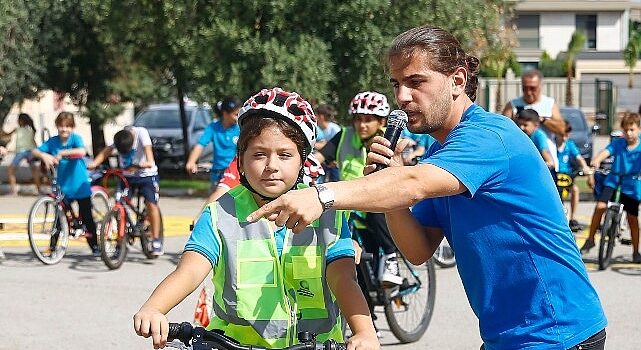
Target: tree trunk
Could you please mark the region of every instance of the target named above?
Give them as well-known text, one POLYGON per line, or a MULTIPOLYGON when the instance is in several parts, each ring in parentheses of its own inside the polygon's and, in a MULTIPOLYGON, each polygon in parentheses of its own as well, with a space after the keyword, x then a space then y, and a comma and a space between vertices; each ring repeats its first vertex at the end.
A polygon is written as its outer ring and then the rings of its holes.
POLYGON ((566 106, 572 106, 573 104, 572 82, 571 68, 568 71, 567 75, 566 88, 566 95, 565 102, 566 106))
POLYGON ((99 121, 95 115, 90 115, 89 119, 90 123, 92 143, 92 152, 94 157, 106 146, 105 141, 103 128, 103 124, 99 121))
POLYGON ((182 133, 183 138, 184 158, 182 166, 186 163, 189 157, 190 151, 190 143, 188 130, 189 122, 186 113, 184 103, 184 97, 183 82, 181 77, 177 77, 177 88, 178 102, 180 114, 182 133))

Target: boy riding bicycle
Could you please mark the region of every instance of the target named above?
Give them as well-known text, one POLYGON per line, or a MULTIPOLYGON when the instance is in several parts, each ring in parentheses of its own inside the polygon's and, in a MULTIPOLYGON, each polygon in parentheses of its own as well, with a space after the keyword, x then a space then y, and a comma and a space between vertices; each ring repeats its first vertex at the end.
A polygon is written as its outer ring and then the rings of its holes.
POLYGON ((118 132, 114 135, 114 144, 103 149, 88 166, 92 171, 113 154, 114 150, 118 151, 119 166, 125 170, 124 174, 133 192, 136 188, 144 198, 147 211, 149 215, 153 240, 152 242, 153 254, 158 256, 163 254, 163 250, 162 243, 160 239, 161 222, 158 204, 159 198, 158 169, 155 163, 150 136, 147 130, 143 127, 138 127, 128 126, 118 132))
POLYGON ((31 151, 33 156, 40 159, 47 169, 58 165, 57 180, 66 202, 77 201, 79 209, 80 217, 89 234, 86 238, 94 256, 100 256, 100 251, 97 243, 96 226, 92 215, 91 188, 87 168, 83 159, 86 154, 85 146, 81 136, 73 132, 75 122, 73 114, 69 112, 62 112, 55 118, 55 124, 58 130, 58 135, 51 137, 37 148, 31 151))
POLYGON ((516 116, 515 120, 517 124, 531 139, 547 165, 551 170, 555 170, 555 162, 548 145, 549 140, 544 131, 539 128, 540 124, 540 118, 538 113, 532 109, 522 109, 516 116))
MULTIPOLYGON (((154 347, 165 346, 168 324, 165 314, 197 288, 211 270, 216 291, 213 302, 215 315, 207 328, 220 330, 243 344, 274 348, 281 348, 296 342, 296 332, 307 331, 316 334, 318 342, 328 339, 343 340, 339 307, 355 335, 347 341, 357 348, 375 349, 379 347, 368 308, 355 278, 354 252, 344 211, 328 211, 297 235, 285 227, 278 227, 265 219, 250 224, 245 218, 260 206, 297 187, 302 187, 303 162, 314 146, 316 122, 311 106, 297 94, 275 88, 263 90, 248 100, 239 113, 240 136, 238 142, 238 158, 241 183, 205 209, 196 224, 177 268, 160 284, 134 317, 134 328, 139 335, 153 338, 154 347)), ((317 185, 319 196, 323 196, 324 187, 317 185)))
MULTIPOLYGON (((575 175, 574 171, 577 163, 585 174, 589 174, 590 170, 588 166, 575 143, 569 137, 572 130, 571 125, 565 120, 565 129, 563 135, 558 135, 556 139, 557 151, 557 157, 559 164, 559 173, 568 175, 574 180, 575 175)), ((576 184, 573 183, 571 189, 571 196, 569 220, 570 229, 574 232, 581 230, 583 227, 579 224, 575 218, 575 212, 578 205, 580 193, 579 188, 576 184)))
MULTIPOLYGON (((610 174, 605 178, 603 190, 599 194, 592 218, 588 237, 580 250, 583 255, 595 246, 594 238, 601 221, 603 215, 607 208, 607 202, 614 198, 620 174, 637 175, 641 173, 641 143, 639 138, 641 131, 641 116, 636 113, 631 113, 624 116, 621 121, 621 127, 623 131, 623 137, 614 139, 610 144, 593 159, 591 165, 595 168, 599 168, 602 162, 612 155, 614 158, 610 174)), ((639 233, 638 214, 641 195, 641 189, 639 185, 639 180, 629 176, 622 176, 620 200, 627 215, 628 224, 630 228, 633 252, 631 260, 635 263, 641 263, 641 255, 639 251, 639 233)), ((588 180, 590 187, 594 188, 594 177, 590 176, 588 180)))
MULTIPOLYGON (((352 125, 344 128, 333 137, 317 154, 319 161, 336 162, 339 170, 340 180, 349 180, 362 177, 365 165, 366 155, 369 150, 370 142, 374 137, 384 135, 383 131, 390 108, 385 95, 375 92, 368 91, 359 93, 352 99, 349 109, 349 113, 352 117, 352 125)), ((402 282, 396 257, 396 247, 388 230, 384 214, 380 213, 365 213, 364 224, 367 234, 362 235, 364 246, 367 251, 377 253, 381 247, 385 255, 382 264, 383 268, 379 270, 379 280, 392 285, 400 285, 402 282)))

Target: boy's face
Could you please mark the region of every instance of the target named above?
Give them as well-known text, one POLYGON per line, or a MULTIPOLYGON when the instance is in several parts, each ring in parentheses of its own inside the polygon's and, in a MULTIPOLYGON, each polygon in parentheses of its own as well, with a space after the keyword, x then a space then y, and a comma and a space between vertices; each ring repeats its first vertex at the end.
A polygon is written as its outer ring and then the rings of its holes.
POLYGON ((56 126, 59 133, 58 134, 61 138, 66 139, 69 137, 74 128, 73 126, 72 126, 68 123, 62 123, 56 126))
POLYGON ((536 123, 532 121, 519 118, 518 119, 517 117, 516 122, 520 129, 524 131, 528 136, 530 136, 535 132, 539 125, 536 123))
POLYGON ((353 124, 355 132, 360 136, 361 140, 366 140, 370 138, 376 134, 378 130, 384 126, 383 118, 372 115, 359 114, 355 114, 353 118, 353 124))
POLYGON ((295 143, 282 133, 280 129, 274 126, 270 126, 262 131, 261 134, 250 141, 246 150, 239 160, 239 170, 243 172, 250 185, 259 193, 264 196, 272 198, 277 197, 291 189, 295 184, 302 166, 301 161, 301 156, 295 143))
POLYGON ((623 130, 624 136, 628 144, 632 144, 636 143, 639 139, 640 131, 641 133, 641 128, 636 124, 634 123, 623 126, 623 130))

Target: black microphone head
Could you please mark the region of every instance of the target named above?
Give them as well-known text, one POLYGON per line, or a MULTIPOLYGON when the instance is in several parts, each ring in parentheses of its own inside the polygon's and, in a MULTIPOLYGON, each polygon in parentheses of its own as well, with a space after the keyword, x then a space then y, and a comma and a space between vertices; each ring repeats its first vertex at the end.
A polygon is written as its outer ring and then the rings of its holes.
POLYGON ((387 124, 388 127, 392 126, 396 126, 401 128, 405 128, 408 122, 408 117, 406 113, 402 110, 393 110, 389 115, 388 117, 387 124))

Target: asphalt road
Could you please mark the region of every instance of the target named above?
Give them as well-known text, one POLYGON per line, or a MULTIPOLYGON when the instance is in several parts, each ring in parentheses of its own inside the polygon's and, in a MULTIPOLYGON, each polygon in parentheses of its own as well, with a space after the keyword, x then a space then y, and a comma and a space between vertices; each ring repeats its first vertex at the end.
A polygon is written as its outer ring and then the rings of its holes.
MULTIPOLYGON (((175 267, 186 239, 187 224, 201 204, 201 199, 162 198, 161 205, 164 216, 172 218, 174 235, 167 238, 165 255, 156 260, 148 260, 137 250, 132 251, 119 271, 109 271, 99 258, 92 258, 84 244, 75 245, 58 265, 45 266, 33 258, 27 244, 6 244, 0 230, 0 246, 7 258, 0 262, 0 326, 1 332, 0 349, 151 349, 150 341, 136 336, 132 329, 132 316, 159 282, 175 267)), ((641 265, 630 264, 630 247, 617 246, 615 253, 617 263, 605 271, 596 271, 594 252, 586 257, 586 265, 590 271, 590 277, 599 293, 609 319, 607 349, 637 349, 641 347, 641 297, 641 265)), ((376 323, 383 332, 382 342, 385 348, 424 349, 478 349, 481 343, 477 321, 468 304, 456 269, 437 269, 437 292, 435 309, 431 323, 424 337, 417 343, 399 346, 383 320, 376 323)), ((35 197, 0 197, 0 218, 25 214, 35 197)), ((171 321, 192 321, 198 290, 168 314, 171 321)), ((579 219, 586 222, 594 204, 583 202, 579 210, 579 219)))

